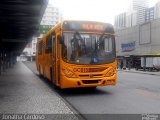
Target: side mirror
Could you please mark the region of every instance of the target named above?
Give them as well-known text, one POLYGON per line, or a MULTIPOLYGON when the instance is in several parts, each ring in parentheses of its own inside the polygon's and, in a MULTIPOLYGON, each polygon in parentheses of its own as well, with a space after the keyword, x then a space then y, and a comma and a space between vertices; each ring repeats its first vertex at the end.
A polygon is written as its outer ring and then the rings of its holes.
POLYGON ((63 43, 63 39, 62 36, 58 35, 58 38, 57 36, 59 44, 62 44, 63 43))

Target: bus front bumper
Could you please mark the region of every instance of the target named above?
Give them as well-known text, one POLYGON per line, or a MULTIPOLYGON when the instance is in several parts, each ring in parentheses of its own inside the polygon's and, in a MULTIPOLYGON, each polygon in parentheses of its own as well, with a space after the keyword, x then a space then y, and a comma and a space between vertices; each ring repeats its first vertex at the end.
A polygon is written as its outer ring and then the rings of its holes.
POLYGON ((89 87, 104 86, 115 86, 116 84, 116 74, 111 77, 105 77, 88 79, 82 78, 68 78, 65 76, 61 76, 60 87, 60 88, 64 89, 62 88, 74 88, 85 87, 89 87))

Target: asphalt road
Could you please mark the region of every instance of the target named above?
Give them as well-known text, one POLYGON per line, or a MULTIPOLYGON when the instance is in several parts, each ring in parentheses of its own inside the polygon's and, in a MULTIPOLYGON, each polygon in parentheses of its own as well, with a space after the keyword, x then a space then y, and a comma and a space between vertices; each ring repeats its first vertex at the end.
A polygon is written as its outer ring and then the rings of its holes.
MULTIPOLYGON (((84 115, 85 118, 89 119, 93 119, 96 117, 90 116, 88 115, 91 114, 141 114, 150 113, 159 114, 160 112, 160 76, 148 75, 147 74, 131 73, 122 71, 118 71, 118 81, 116 86, 112 87, 108 86, 102 87, 97 87, 97 88, 93 90, 87 89, 71 89, 63 90, 55 89, 56 92, 74 108, 80 113, 84 115)), ((33 63, 25 63, 31 70, 37 74, 35 70, 35 64, 33 63)), ((48 84, 48 82, 45 83, 48 84)), ((49 86, 52 87, 52 85, 49 86)), ((46 81, 45 79, 44 82, 46 81)))

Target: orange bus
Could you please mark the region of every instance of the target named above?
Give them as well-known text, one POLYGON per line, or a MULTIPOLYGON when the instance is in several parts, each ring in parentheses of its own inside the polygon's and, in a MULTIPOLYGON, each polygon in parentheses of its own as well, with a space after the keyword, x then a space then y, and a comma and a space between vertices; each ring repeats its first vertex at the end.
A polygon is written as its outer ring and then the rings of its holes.
POLYGON ((37 43, 36 48, 37 49, 36 56, 36 64, 39 74, 47 78, 52 81, 54 85, 59 87, 63 89, 64 88, 90 87, 105 86, 110 86, 108 85, 114 86, 116 83, 116 58, 115 37, 114 30, 111 24, 104 23, 91 21, 71 21, 63 20, 46 33, 37 43))

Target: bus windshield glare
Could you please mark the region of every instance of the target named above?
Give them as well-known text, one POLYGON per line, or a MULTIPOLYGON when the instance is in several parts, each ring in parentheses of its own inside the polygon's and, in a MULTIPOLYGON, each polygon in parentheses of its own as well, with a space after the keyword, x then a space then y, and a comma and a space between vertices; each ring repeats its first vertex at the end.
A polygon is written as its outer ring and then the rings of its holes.
POLYGON ((62 52, 62 59, 66 62, 74 64, 106 64, 114 61, 116 56, 115 53, 115 39, 113 35, 105 34, 100 34, 102 35, 96 34, 87 34, 75 32, 76 33, 63 33, 62 52))

